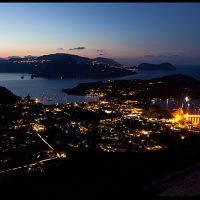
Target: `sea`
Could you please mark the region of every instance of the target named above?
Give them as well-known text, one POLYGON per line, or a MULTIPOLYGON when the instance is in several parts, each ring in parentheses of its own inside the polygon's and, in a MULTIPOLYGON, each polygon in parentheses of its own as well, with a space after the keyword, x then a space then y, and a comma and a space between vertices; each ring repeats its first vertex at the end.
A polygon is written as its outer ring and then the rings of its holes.
MULTIPOLYGON (((72 95, 68 95, 62 92, 62 89, 71 88, 75 87, 80 83, 94 82, 99 81, 104 81, 109 79, 89 79, 71 78, 55 79, 41 78, 37 78, 31 79, 31 74, 17 73, 0 73, 0 85, 5 87, 18 96, 25 97, 29 94, 32 99, 38 98, 43 104, 50 105, 61 103, 75 102, 98 101, 98 97, 89 97, 72 95), (24 77, 22 80, 22 76, 24 77)), ((121 80, 144 79, 149 79, 161 77, 168 75, 176 74, 180 74, 189 75, 198 80, 200 80, 200 66, 195 65, 191 66, 176 66, 176 70, 170 71, 154 71, 156 70, 148 71, 140 71, 136 74, 118 78, 112 78, 108 80, 121 80)))

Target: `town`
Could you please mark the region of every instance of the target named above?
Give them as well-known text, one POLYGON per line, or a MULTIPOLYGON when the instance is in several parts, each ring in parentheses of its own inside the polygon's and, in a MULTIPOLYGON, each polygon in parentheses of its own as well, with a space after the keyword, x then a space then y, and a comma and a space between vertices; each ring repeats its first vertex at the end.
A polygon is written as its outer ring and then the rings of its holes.
MULTIPOLYGON (((38 98, 33 100, 24 98, 12 104, 1 104, 0 108, 1 116, 0 122, 1 126, 1 164, 0 171, 1 181, 6 180, 6 177, 15 175, 22 172, 27 173, 43 171, 46 166, 54 166, 73 155, 74 151, 79 148, 87 148, 109 153, 110 152, 129 152, 140 153, 161 151, 169 149, 173 145, 181 144, 188 141, 193 137, 200 137, 200 125, 199 121, 200 115, 198 114, 189 113, 188 106, 191 97, 186 96, 182 100, 182 107, 173 106, 175 107, 169 110, 169 101, 167 98, 164 108, 159 104, 160 100, 156 98, 150 99, 149 101, 140 99, 137 100, 132 98, 133 94, 137 94, 141 91, 145 90, 145 87, 139 87, 131 92, 129 89, 123 90, 119 90, 113 82, 109 87, 104 87, 103 92, 99 86, 97 90, 91 88, 86 92, 85 96, 98 96, 99 101, 66 103, 54 105, 43 105, 38 98), (113 87, 125 98, 116 98, 117 92, 113 96, 109 95, 113 87)), ((108 81, 103 83, 106 84, 111 83, 108 81)), ((176 99, 170 100, 175 103, 176 99)), ((156 83, 160 85, 161 81, 156 83)))

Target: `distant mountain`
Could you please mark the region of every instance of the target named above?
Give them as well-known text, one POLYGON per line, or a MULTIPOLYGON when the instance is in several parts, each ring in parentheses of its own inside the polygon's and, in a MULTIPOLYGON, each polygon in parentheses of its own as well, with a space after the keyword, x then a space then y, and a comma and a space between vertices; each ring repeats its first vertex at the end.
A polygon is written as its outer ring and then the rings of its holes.
POLYGON ((24 58, 29 59, 36 59, 37 57, 36 56, 28 55, 29 56, 24 56, 24 58))
POLYGON ((111 66, 121 67, 122 65, 121 64, 117 62, 112 59, 105 58, 101 57, 98 57, 94 59, 93 60, 94 63, 99 63, 111 66))
POLYGON ((176 70, 175 66, 173 66, 173 65, 169 63, 153 64, 145 63, 141 63, 143 64, 138 65, 138 70, 176 70))
POLYGON ((0 64, 5 62, 7 61, 3 58, 0 58, 0 64))
POLYGON ((9 61, 11 59, 20 59, 22 57, 18 56, 10 56, 8 57, 9 61))
POLYGON ((74 62, 81 62, 86 63, 91 61, 92 60, 86 57, 82 57, 77 55, 69 54, 61 53, 57 53, 55 54, 44 55, 37 58, 39 60, 54 61, 58 61, 69 62, 69 63, 73 61, 74 62))
POLYGON ((60 53, 55 53, 57 54, 52 54, 35 57, 30 56, 22 58, 11 58, 6 62, 0 64, 0 72, 17 72, 30 73, 37 77, 58 78, 63 77, 67 77, 71 78, 73 77, 82 78, 104 78, 119 77, 133 74, 136 73, 124 67, 120 64, 111 59, 103 58, 92 59, 85 57, 83 57, 76 55, 60 53))
POLYGON ((1 87, 0 85, 0 104, 5 104, 14 103, 20 100, 21 98, 15 95, 10 91, 4 87, 1 87))

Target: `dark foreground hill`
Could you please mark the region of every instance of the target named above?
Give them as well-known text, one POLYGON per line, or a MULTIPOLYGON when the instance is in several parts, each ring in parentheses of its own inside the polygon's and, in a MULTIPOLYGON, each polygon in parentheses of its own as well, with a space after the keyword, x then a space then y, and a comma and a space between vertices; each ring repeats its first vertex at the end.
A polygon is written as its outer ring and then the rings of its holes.
POLYGON ((124 197, 149 196, 155 196, 160 192, 154 187, 153 180, 157 177, 162 177, 164 173, 182 169, 194 163, 199 161, 199 147, 198 149, 199 139, 195 145, 183 145, 175 147, 170 150, 166 151, 143 153, 142 154, 129 152, 123 153, 110 153, 91 150, 80 149, 76 152, 74 152, 73 156, 65 161, 57 167, 46 169, 45 172, 38 174, 21 175, 14 177, 12 177, 3 184, 1 184, 2 194, 6 194, 6 196, 19 197, 30 195, 33 197, 38 197, 48 199, 66 199, 70 197, 92 197, 94 200, 98 196, 104 197, 108 195, 114 197, 119 195, 124 197), (8 192, 12 190, 12 193, 8 192))
POLYGON ((0 85, 0 104, 5 104, 14 103, 20 100, 21 98, 15 95, 10 91, 4 87, 1 87, 0 85))

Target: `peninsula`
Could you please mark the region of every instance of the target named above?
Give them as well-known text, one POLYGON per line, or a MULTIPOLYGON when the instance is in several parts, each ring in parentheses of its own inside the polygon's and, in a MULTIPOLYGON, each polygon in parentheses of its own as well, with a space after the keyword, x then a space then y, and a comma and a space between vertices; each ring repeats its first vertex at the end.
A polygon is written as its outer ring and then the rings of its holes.
POLYGON ((104 78, 121 77, 129 75, 136 73, 134 69, 131 69, 122 65, 111 59, 99 57, 94 59, 91 59, 86 57, 82 57, 77 55, 61 53, 54 54, 44 55, 39 57, 27 56, 22 58, 20 57, 11 57, 8 59, 0 59, 0 72, 19 73, 27 73, 31 74, 36 77, 55 78, 104 78))

